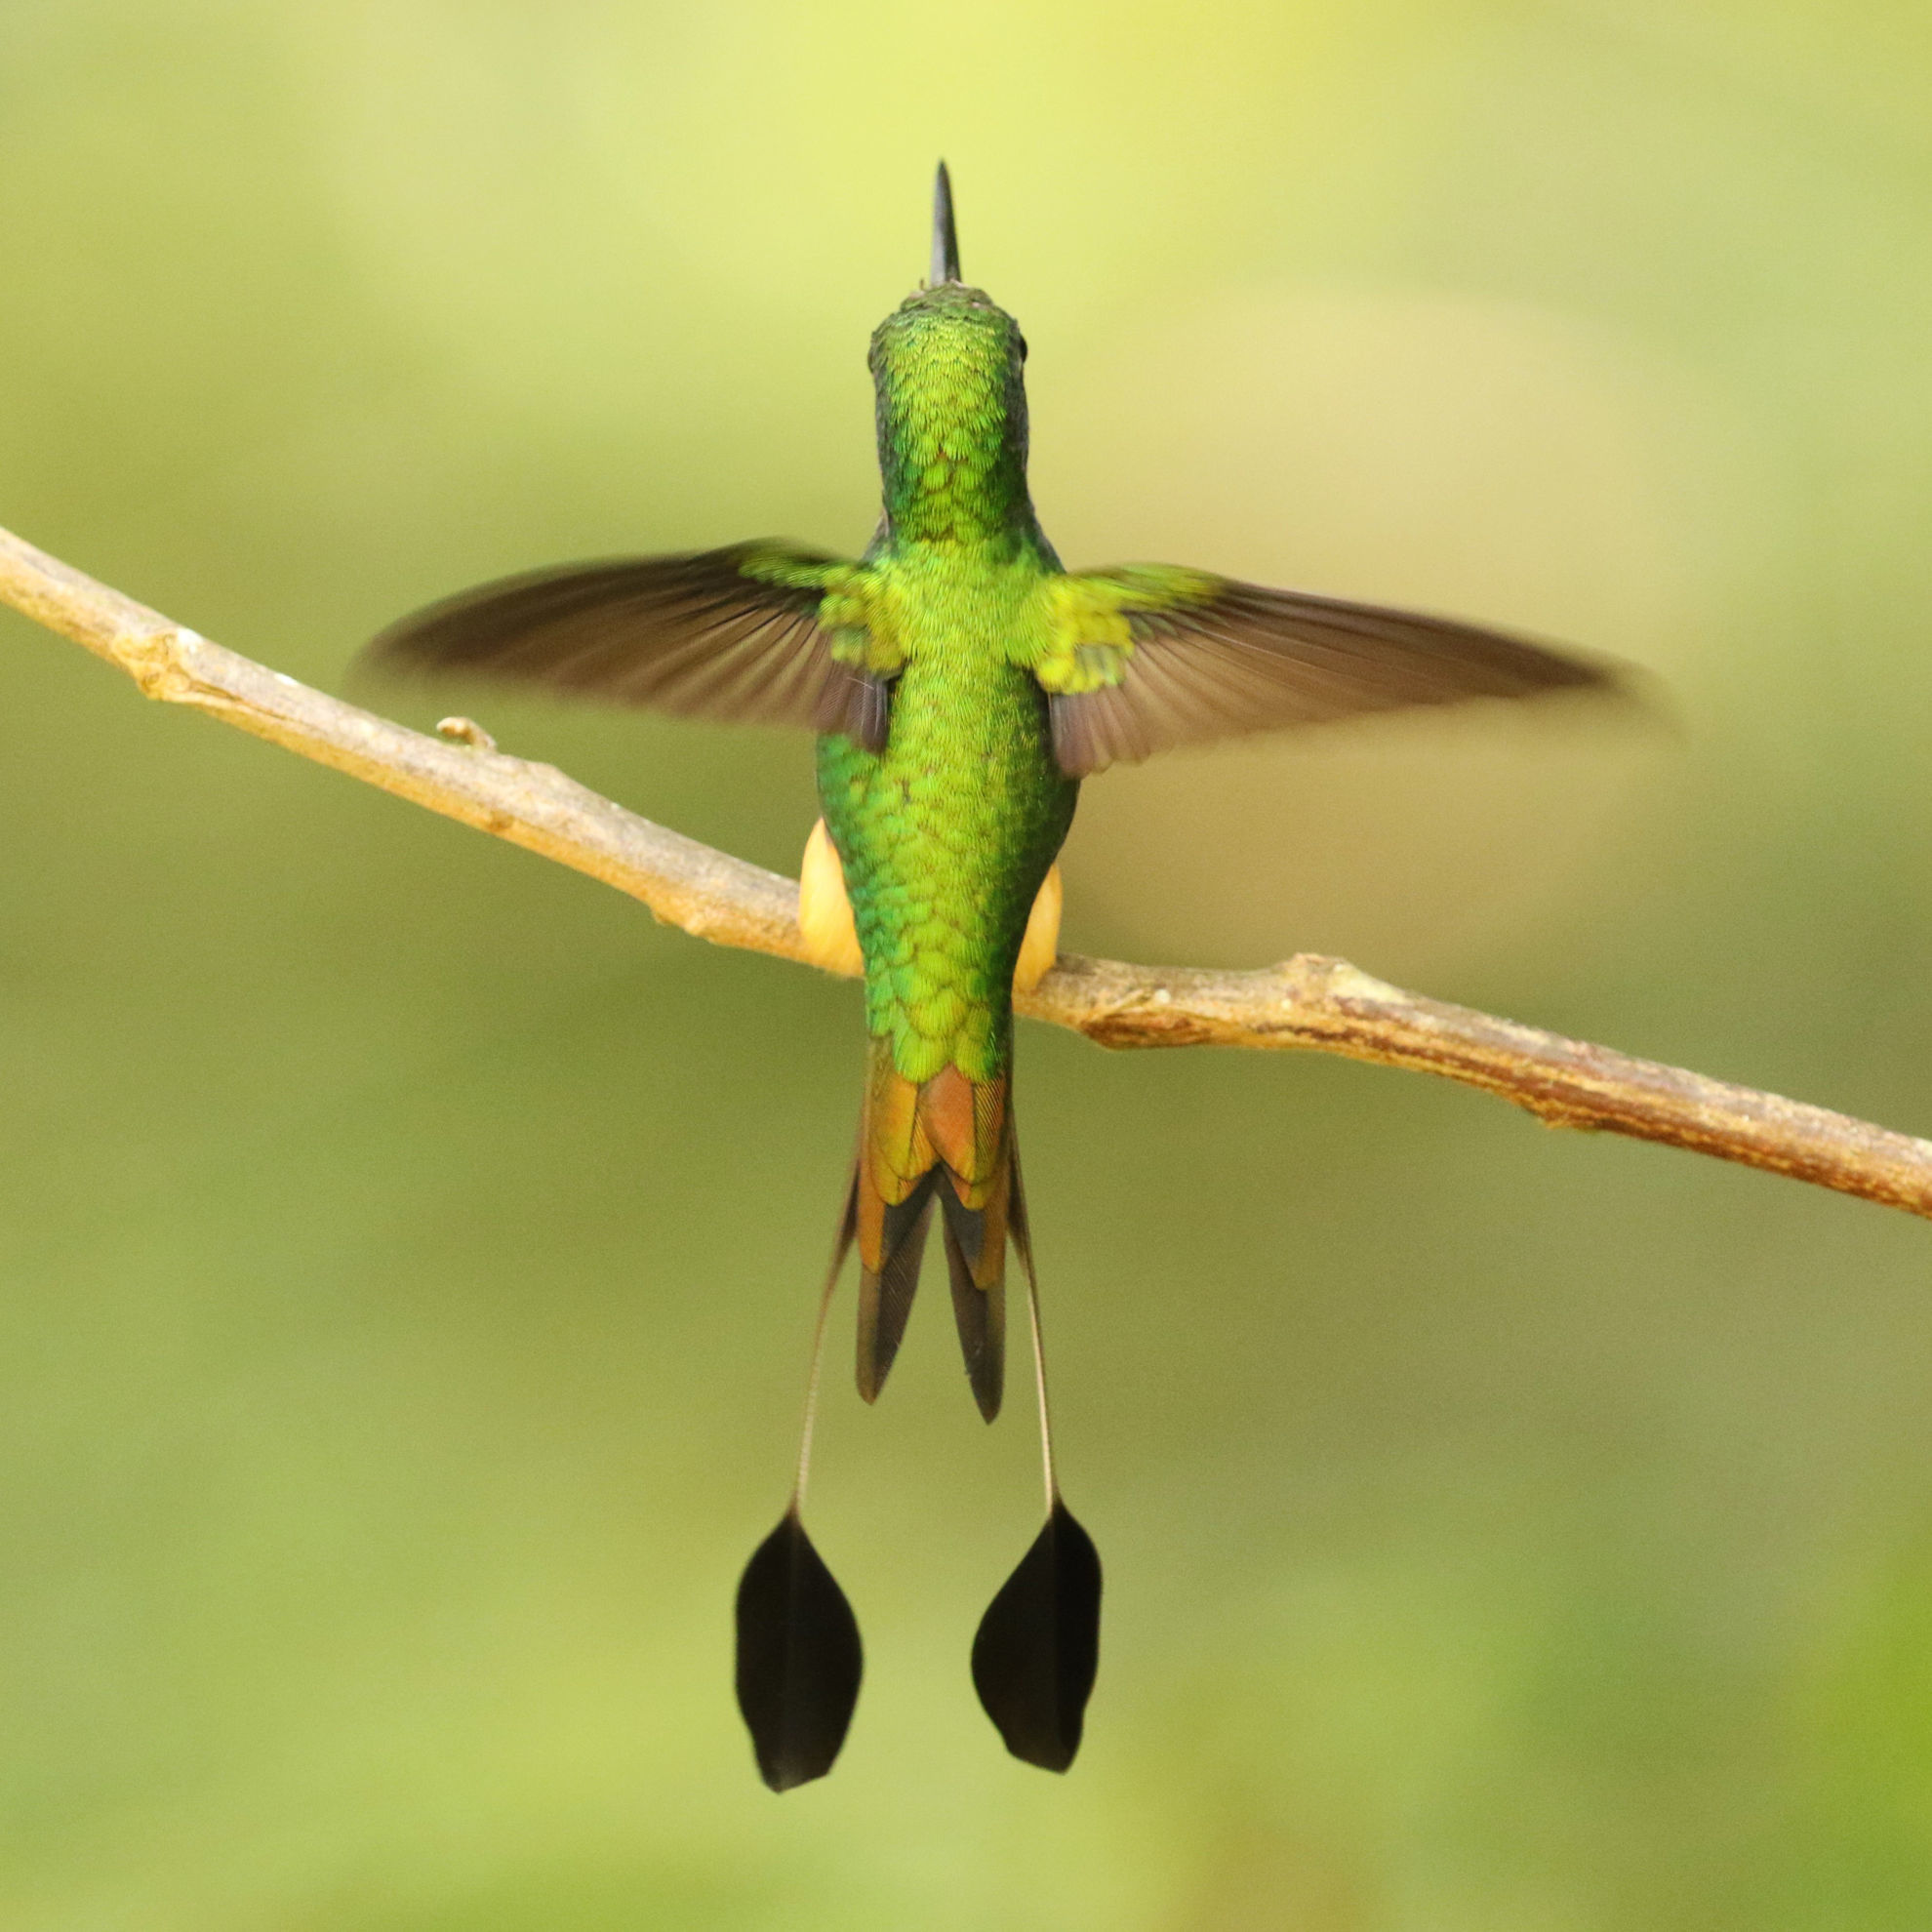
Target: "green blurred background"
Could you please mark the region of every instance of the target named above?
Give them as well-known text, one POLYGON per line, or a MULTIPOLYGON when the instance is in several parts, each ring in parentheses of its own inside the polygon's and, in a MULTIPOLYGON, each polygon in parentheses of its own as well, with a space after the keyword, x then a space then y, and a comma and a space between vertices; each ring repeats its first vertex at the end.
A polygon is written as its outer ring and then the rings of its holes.
MULTIPOLYGON (((857 1107, 859 1006, 851 986, 667 934, 613 892, 192 717, 159 711, 72 647, 5 613, 0 918, 0 1923, 10 1932, 612 1932, 631 1927, 1066 1932, 1867 1932, 1932 1921, 1932 1232, 1907 1218, 1674 1152, 1546 1132, 1488 1098, 1313 1057, 1104 1054, 1028 1029, 1022 1081, 1068 1491, 1109 1564, 1103 1670, 1081 1763, 1062 1782, 1007 1760, 967 1683, 970 1631, 1037 1522, 1026 1404, 986 1432, 961 1388, 935 1283, 879 1409, 832 1386, 813 1524, 866 1630, 869 1679, 837 1774, 781 1802, 759 1786, 729 1697, 729 1594, 784 1499, 812 1301, 857 1107)), ((1887 0, 1413 0, 866 6, 0 0, 0 522, 225 643, 332 689, 379 624, 449 588, 543 561, 782 534, 854 549, 874 517, 865 339, 921 271, 930 165, 953 163, 967 268, 1027 326, 1040 512, 1070 564, 1152 558, 1486 618, 1637 661, 1672 694, 1672 727, 1469 716, 1174 760, 1094 784, 1067 859, 1073 946, 1240 964, 1321 948, 1429 991, 1913 1129, 1932 1129, 1932 23, 1887 0)), ((693 834, 790 870, 813 813, 805 741, 464 698, 499 737, 693 834)), ((451 704, 375 694, 419 725, 451 704)))

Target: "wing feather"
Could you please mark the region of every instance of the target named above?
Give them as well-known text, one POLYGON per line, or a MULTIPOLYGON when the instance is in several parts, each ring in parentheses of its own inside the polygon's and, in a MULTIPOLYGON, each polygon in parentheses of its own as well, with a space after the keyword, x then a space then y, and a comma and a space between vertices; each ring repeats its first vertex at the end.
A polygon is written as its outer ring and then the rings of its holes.
POLYGON ((825 592, 850 580, 857 567, 835 557, 770 543, 652 558, 604 560, 535 572, 490 583, 438 602, 387 628, 369 648, 368 658, 384 667, 526 682, 679 715, 789 724, 846 733, 874 751, 885 743, 888 705, 886 682, 833 654, 833 634, 818 622, 825 592))
POLYGON ((1620 680, 1609 666, 1458 621, 1252 585, 1196 573, 1135 565, 1090 574, 1079 580, 1084 596, 1100 599, 1126 623, 1132 649, 1113 651, 1118 680, 1086 690, 1050 691, 1056 758, 1067 775, 1080 777, 1175 746, 1397 708, 1459 703, 1479 698, 1520 699, 1560 690, 1616 690, 1620 680))

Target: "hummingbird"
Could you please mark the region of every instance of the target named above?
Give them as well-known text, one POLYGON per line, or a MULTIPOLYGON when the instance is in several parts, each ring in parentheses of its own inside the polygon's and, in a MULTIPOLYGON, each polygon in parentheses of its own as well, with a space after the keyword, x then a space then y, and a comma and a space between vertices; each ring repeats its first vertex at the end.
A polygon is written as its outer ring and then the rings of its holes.
POLYGON ((970 1666, 980 1699, 1014 1755, 1056 1772, 1072 1764, 1097 1670, 1102 1572, 1093 1542, 1064 1503, 1055 1469, 1033 1257, 1013 1104, 1013 995, 1039 981, 1056 957, 1062 892, 1056 864, 1085 778, 1170 747, 1390 709, 1615 686, 1614 673, 1586 660, 1469 624, 1236 582, 1202 570, 1146 563, 1068 573, 1041 529, 1028 494, 1025 336, 1013 317, 962 276, 949 175, 942 162, 935 181, 929 273, 869 341, 883 515, 856 560, 779 541, 542 569, 456 594, 393 624, 369 647, 388 666, 512 679, 674 714, 787 723, 816 731, 819 806, 802 865, 800 922, 814 960, 864 975, 866 1041, 858 1142, 817 1318, 798 1463, 786 1512, 747 1564, 736 1603, 738 1698, 762 1777, 777 1791, 825 1775, 844 1745, 864 1665, 854 1612, 801 1525, 827 1312, 849 1250, 860 1252, 856 1385, 865 1402, 879 1397, 907 1324, 932 1224, 939 1223, 966 1379, 988 1423, 1002 1405, 1008 1251, 1024 1270, 1044 1468, 1046 1523, 978 1627, 970 1666))

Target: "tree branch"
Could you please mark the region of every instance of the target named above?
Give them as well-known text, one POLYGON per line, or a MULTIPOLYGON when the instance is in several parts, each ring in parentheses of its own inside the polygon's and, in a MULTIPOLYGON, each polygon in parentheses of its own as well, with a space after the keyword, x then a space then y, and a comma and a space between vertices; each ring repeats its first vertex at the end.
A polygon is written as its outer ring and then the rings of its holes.
MULTIPOLYGON (((1442 1075, 1504 1097, 1553 1126, 1611 1131, 1725 1158, 1932 1218, 1932 1144, 1836 1113, 1402 991, 1339 960, 1305 953, 1268 970, 1238 972, 1145 967, 1067 955, 1017 1010, 1114 1048, 1209 1045, 1315 1051, 1442 1075)), ((709 941, 802 962, 795 883, 662 827, 593 793, 553 767, 499 753, 480 733, 452 720, 450 741, 425 737, 329 697, 212 643, 0 530, 0 599, 119 666, 152 699, 180 704, 598 878, 642 901, 658 918, 709 941)))

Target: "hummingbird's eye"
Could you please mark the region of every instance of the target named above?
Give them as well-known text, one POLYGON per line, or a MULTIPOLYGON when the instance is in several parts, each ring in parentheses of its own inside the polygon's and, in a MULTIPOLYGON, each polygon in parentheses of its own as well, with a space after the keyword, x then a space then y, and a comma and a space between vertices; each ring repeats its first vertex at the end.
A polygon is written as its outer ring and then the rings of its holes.
POLYGON ((1017 337, 1018 352, 1023 363, 1026 360, 1028 352, 1028 346, 1023 334, 1017 337))

